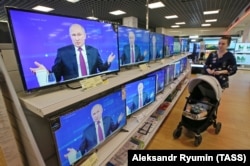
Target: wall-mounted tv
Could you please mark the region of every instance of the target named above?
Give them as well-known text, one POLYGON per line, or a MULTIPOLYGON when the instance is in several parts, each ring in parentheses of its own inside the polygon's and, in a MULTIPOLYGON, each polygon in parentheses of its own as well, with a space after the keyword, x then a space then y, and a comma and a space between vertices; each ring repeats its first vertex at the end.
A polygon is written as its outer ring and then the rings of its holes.
POLYGON ((153 32, 150 32, 150 45, 149 60, 151 60, 151 61, 163 58, 163 49, 164 35, 162 34, 157 33, 153 32))
POLYGON ((146 106, 150 104, 155 101, 156 93, 156 76, 154 75, 143 78, 140 78, 134 81, 128 83, 124 86, 126 94, 126 106, 127 116, 129 116, 140 110, 146 106))
POLYGON ((149 32, 148 30, 135 28, 123 26, 118 26, 118 40, 119 46, 120 64, 121 66, 125 66, 137 64, 142 63, 149 62, 149 32))
POLYGON ((158 70, 154 72, 149 74, 149 76, 155 75, 156 77, 156 94, 157 94, 163 91, 165 86, 165 73, 164 69, 159 69, 161 70, 158 70))
POLYGON ((25 90, 29 91, 40 88, 78 80, 85 77, 107 73, 116 72, 120 70, 118 49, 117 32, 112 24, 79 18, 52 14, 18 9, 14 8, 6 8, 10 25, 10 30, 12 34, 19 68, 25 90))
POLYGON ((63 166, 67 166, 74 165, 85 159, 88 155, 97 150, 100 145, 108 141, 113 136, 119 132, 126 124, 126 107, 125 97, 120 88, 119 89, 94 99, 85 105, 80 103, 79 106, 73 106, 68 108, 67 112, 61 114, 54 118, 50 119, 51 130, 54 138, 58 159, 59 165, 63 166))
POLYGON ((172 36, 165 35, 164 38, 164 55, 165 57, 169 57, 173 55, 173 50, 174 52, 173 48, 174 50, 174 37, 172 36))

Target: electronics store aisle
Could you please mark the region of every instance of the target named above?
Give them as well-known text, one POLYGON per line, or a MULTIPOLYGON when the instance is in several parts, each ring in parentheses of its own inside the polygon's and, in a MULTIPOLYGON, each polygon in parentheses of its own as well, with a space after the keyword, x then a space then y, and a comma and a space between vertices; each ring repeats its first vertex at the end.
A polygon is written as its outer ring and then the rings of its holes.
POLYGON ((186 101, 186 97, 190 95, 186 89, 183 93, 177 102, 175 106, 163 123, 154 137, 148 145, 146 149, 250 149, 250 134, 249 130, 250 122, 250 110, 249 112, 250 104, 250 70, 238 70, 237 74, 230 77, 230 87, 223 92, 221 99, 220 105, 218 108, 218 113, 217 122, 222 122, 222 127, 220 132, 217 136, 215 133, 215 130, 212 125, 208 129, 202 133, 202 140, 201 144, 197 147, 194 146, 194 140, 193 135, 188 132, 184 128, 182 131, 182 135, 177 139, 173 139, 173 132, 176 128, 178 124, 181 119, 181 115, 185 105, 186 101))

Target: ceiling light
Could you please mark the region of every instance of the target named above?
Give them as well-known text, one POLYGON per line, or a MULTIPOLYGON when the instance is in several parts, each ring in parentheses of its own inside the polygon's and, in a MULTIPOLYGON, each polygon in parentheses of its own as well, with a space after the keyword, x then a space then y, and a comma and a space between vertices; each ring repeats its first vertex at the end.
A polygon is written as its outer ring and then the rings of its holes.
POLYGON ((205 20, 205 22, 217 22, 217 19, 208 19, 210 20, 205 20))
POLYGON ((191 39, 192 42, 195 42, 197 40, 195 39, 191 39))
POLYGON ((148 4, 148 7, 151 9, 160 8, 161 7, 165 7, 165 5, 161 2, 160 1, 158 2, 148 4))
POLYGON ((179 28, 181 26, 177 25, 173 25, 170 27, 175 28, 179 28))
POLYGON ((89 16, 88 18, 87 16, 87 19, 96 20, 98 20, 98 18, 93 16, 89 16))
POLYGON ((200 37, 197 35, 192 35, 194 36, 189 36, 189 38, 195 39, 200 37))
POLYGON ((115 15, 119 15, 126 14, 126 12, 119 10, 115 10, 117 11, 108 12, 111 14, 115 15))
POLYGON ((45 12, 49 12, 55 9, 43 6, 38 5, 38 6, 32 8, 32 9, 45 12))
POLYGON ((204 11, 203 13, 204 15, 215 14, 219 13, 219 8, 218 10, 208 11, 204 11))
POLYGON ((177 18, 179 17, 176 15, 171 15, 169 16, 165 16, 166 19, 170 19, 177 18))
POLYGON ((65 0, 72 3, 75 3, 81 0, 65 0))
POLYGON ((185 22, 177 22, 174 24, 181 25, 185 24, 185 22))
POLYGON ((201 24, 201 26, 211 26, 211 24, 201 24))

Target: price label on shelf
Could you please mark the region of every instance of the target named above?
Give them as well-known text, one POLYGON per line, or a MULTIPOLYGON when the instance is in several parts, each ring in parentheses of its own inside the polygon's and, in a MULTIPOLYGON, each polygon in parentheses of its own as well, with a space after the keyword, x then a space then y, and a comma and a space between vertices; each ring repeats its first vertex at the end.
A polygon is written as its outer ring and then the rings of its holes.
POLYGON ((150 69, 149 68, 147 64, 141 64, 143 65, 139 65, 139 68, 143 71, 150 69))

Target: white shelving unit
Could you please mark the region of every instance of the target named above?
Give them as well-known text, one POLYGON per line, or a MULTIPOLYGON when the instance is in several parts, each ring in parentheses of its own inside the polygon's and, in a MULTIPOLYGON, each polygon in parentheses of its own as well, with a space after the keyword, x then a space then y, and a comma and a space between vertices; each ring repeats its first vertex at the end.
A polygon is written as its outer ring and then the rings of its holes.
MULTIPOLYGON (((123 85, 127 82, 155 71, 164 67, 187 56, 186 54, 182 54, 171 58, 167 58, 161 61, 149 64, 149 68, 146 70, 141 70, 137 67, 124 71, 120 71, 117 76, 112 77, 108 78, 107 82, 103 84, 93 88, 85 90, 79 89, 74 90, 67 88, 63 86, 43 90, 33 93, 19 93, 18 96, 22 104, 23 108, 35 114, 41 119, 45 119, 50 118, 57 115, 58 113, 62 113, 65 107, 68 107, 93 96, 97 95, 115 87, 123 85)), ((98 158, 97 165, 104 165, 122 148, 125 143, 131 139, 131 138, 146 121, 159 106, 164 102, 167 97, 176 87, 181 81, 189 75, 191 70, 189 64, 187 69, 171 84, 167 86, 163 92, 157 95, 155 102, 149 105, 142 110, 134 114, 134 115, 127 119, 127 125, 123 128, 129 131, 127 132, 120 132, 110 138, 100 147, 98 147, 97 156, 98 158)), ((164 117, 149 135, 147 138, 146 143, 147 144, 153 136, 160 124, 167 115, 172 108, 174 104, 179 96, 181 92, 179 92, 176 97, 175 101, 173 101, 164 115, 164 117)), ((182 90, 183 92, 186 83, 182 90)))

